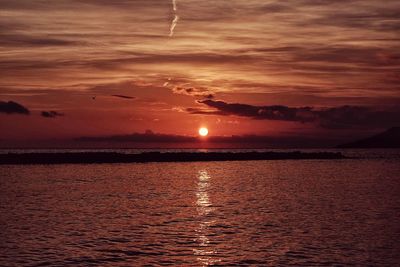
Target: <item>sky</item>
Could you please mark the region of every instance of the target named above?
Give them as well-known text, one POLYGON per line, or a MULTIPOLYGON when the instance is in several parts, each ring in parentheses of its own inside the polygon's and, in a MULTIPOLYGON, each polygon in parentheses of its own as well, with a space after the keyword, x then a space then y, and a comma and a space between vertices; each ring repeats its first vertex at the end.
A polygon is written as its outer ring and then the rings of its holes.
POLYGON ((0 0, 0 141, 5 145, 59 139, 126 135, 137 133, 188 136, 196 136, 199 126, 208 127, 211 136, 262 136, 295 140, 302 138, 349 140, 400 125, 400 1, 394 0, 338 0, 218 0, 212 1, 178 0, 0 0))

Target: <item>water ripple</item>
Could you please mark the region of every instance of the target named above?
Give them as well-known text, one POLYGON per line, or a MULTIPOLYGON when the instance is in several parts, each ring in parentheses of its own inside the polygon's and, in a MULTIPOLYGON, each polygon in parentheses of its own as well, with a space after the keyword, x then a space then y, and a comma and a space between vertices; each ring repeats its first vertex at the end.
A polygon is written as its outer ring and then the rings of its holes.
POLYGON ((396 160, 365 159, 354 161, 309 161, 189 163, 121 164, 78 166, 61 165, 57 166, 0 166, 0 266, 205 266, 209 265, 220 266, 330 266, 334 265, 351 266, 395 266, 399 261, 400 182, 398 178, 400 166, 396 160))

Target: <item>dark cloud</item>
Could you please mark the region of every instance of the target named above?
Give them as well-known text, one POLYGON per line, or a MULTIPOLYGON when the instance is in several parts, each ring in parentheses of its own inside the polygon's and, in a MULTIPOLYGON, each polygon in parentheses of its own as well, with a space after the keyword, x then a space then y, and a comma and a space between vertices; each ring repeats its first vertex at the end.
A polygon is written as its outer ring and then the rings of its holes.
POLYGON ((290 107, 275 105, 277 106, 254 106, 246 104, 234 103, 232 104, 221 101, 207 100, 202 100, 197 102, 203 104, 216 109, 222 114, 227 115, 235 115, 254 118, 255 119, 277 120, 290 121, 297 121, 306 122, 315 120, 314 115, 311 107, 291 108, 290 107))
POLYGON ((197 102, 215 109, 216 110, 189 109, 187 111, 192 114, 215 115, 233 115, 251 118, 261 120, 270 120, 289 121, 306 123, 308 122, 317 124, 322 127, 327 128, 338 128, 367 127, 390 127, 394 125, 400 125, 400 109, 396 108, 381 110, 377 108, 364 107, 360 106, 344 106, 329 108, 302 107, 272 106, 255 106, 246 104, 234 103, 227 103, 222 101, 206 100, 197 102))
POLYGON ((30 112, 27 108, 20 104, 12 101, 4 102, 6 101, 0 101, 0 113, 11 114, 18 114, 29 115, 30 113, 30 112))
POLYGON ((62 113, 60 113, 56 111, 42 111, 41 114, 42 117, 49 118, 55 118, 60 116, 64 116, 64 114, 62 113))
POLYGON ((204 88, 185 87, 183 87, 177 86, 172 89, 173 93, 177 94, 181 94, 186 95, 197 97, 202 97, 206 99, 212 99, 215 97, 214 94, 210 93, 208 89, 204 88))
POLYGON ((135 99, 135 97, 123 95, 111 95, 114 97, 126 99, 135 99))

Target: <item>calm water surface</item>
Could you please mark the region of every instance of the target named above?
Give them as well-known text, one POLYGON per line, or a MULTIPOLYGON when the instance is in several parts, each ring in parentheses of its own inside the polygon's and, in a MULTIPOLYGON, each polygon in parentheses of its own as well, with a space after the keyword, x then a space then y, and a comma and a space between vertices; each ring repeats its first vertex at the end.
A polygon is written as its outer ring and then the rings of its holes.
POLYGON ((308 266, 356 265, 393 266, 400 264, 400 163, 398 158, 376 158, 372 159, 342 160, 229 162, 75 165, 33 166, 0 166, 0 266, 128 266, 161 265, 203 266, 207 265, 308 266))

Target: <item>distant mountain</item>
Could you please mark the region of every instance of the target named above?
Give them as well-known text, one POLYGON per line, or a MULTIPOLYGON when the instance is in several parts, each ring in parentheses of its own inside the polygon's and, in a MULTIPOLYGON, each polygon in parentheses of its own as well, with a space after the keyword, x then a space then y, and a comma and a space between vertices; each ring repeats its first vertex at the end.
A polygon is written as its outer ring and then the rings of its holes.
POLYGON ((394 127, 390 129, 389 129, 382 133, 373 136, 368 138, 363 139, 353 142, 345 144, 338 146, 340 148, 400 148, 400 127, 394 127))

